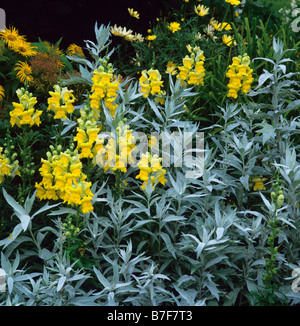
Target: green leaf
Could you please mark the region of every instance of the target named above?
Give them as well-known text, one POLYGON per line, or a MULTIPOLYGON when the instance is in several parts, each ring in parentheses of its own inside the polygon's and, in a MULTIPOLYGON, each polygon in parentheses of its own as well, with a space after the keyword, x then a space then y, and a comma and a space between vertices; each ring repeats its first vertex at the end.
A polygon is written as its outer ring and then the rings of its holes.
POLYGON ((261 127, 263 128, 259 130, 260 134, 261 132, 263 136, 263 144, 265 144, 268 140, 273 139, 275 139, 276 135, 275 128, 271 125, 265 122, 264 123, 256 124, 261 127))
POLYGON ((168 234, 162 232, 160 235, 161 237, 164 241, 168 250, 172 255, 172 256, 176 259, 175 249, 168 234))
POLYGON ((11 196, 7 194, 6 190, 3 187, 3 193, 4 197, 9 205, 12 207, 19 217, 19 215, 22 215, 28 215, 27 214, 26 210, 15 201, 11 196))

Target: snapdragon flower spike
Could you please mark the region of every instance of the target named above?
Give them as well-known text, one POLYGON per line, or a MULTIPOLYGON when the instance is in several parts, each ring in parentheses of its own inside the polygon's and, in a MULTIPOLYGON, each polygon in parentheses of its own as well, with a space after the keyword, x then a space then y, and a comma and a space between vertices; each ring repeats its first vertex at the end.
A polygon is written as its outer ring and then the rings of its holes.
POLYGON ((148 151, 146 154, 142 154, 140 160, 138 164, 139 169, 139 173, 136 177, 136 179, 140 179, 143 183, 141 187, 141 189, 145 190, 150 181, 150 183, 152 188, 154 189, 156 185, 160 183, 165 186, 166 181, 167 181, 164 176, 166 172, 166 170, 162 168, 161 163, 161 158, 159 158, 157 154, 151 155, 148 151))
POLYGON ((54 92, 50 91, 48 93, 52 96, 48 99, 48 106, 47 110, 53 111, 55 113, 54 118, 55 119, 67 119, 67 113, 69 114, 73 112, 74 108, 73 103, 75 102, 75 98, 73 94, 73 90, 68 90, 66 86, 62 88, 58 85, 54 85, 54 92))
POLYGON ((133 152, 135 148, 135 139, 128 125, 127 125, 122 121, 120 121, 116 129, 116 138, 111 132, 111 137, 109 137, 106 144, 104 144, 104 139, 97 139, 97 151, 96 160, 97 164, 104 168, 104 172, 109 171, 113 173, 116 171, 127 172, 127 166, 134 163, 133 152))
POLYGON ((3 149, 4 148, 0 147, 0 184, 2 183, 5 177, 5 176, 9 176, 13 177, 16 175, 20 175, 19 169, 19 165, 17 160, 12 160, 3 153, 3 149))
POLYGON ((118 105, 115 102, 118 94, 117 93, 120 84, 117 78, 113 74, 113 70, 109 68, 105 70, 104 66, 100 66, 97 70, 94 71, 92 79, 93 83, 91 90, 90 101, 90 105, 93 110, 96 121, 99 119, 101 106, 101 101, 104 101, 105 105, 110 111, 112 117, 114 117, 116 109, 118 105))
POLYGON ((234 57, 232 60, 232 64, 230 65, 226 75, 229 79, 228 87, 229 89, 227 97, 231 97, 236 99, 238 96, 239 90, 242 94, 246 94, 250 92, 251 86, 253 79, 252 74, 253 70, 250 67, 250 58, 246 53, 242 56, 234 57))
POLYGON ((10 122, 12 126, 16 125, 21 128, 23 125, 27 125, 31 126, 35 125, 35 124, 39 126, 41 122, 40 117, 43 111, 39 110, 36 110, 34 107, 37 102, 36 97, 33 97, 32 93, 30 93, 23 88, 21 88, 16 91, 19 101, 19 103, 15 102, 12 103, 14 108, 10 113, 10 122))
POLYGON ((93 210, 93 207, 91 202, 93 198, 93 194, 90 189, 92 184, 86 181, 87 177, 82 171, 82 164, 77 150, 68 150, 62 153, 60 147, 58 151, 51 147, 52 152, 47 152, 47 159, 41 159, 43 164, 39 170, 42 177, 42 182, 34 184, 37 190, 36 196, 41 200, 61 200, 71 206, 79 206, 82 213, 87 213, 93 210))
POLYGON ((198 47, 193 48, 188 44, 187 48, 191 55, 186 55, 182 60, 183 65, 178 67, 179 73, 177 76, 178 80, 180 77, 181 85, 204 85, 205 70, 204 65, 205 58, 202 50, 198 47))
POLYGON ((77 143, 76 149, 78 149, 80 153, 80 158, 92 158, 96 155, 96 151, 95 147, 97 138, 99 133, 101 129, 97 124, 93 116, 93 111, 86 106, 84 106, 84 109, 80 109, 81 117, 77 120, 78 122, 77 133, 74 139, 77 143))
POLYGON ((159 71, 155 69, 151 69, 149 70, 143 70, 139 79, 140 89, 140 93, 143 93, 143 97, 145 97, 145 98, 149 96, 149 94, 154 95, 158 95, 158 96, 162 94, 162 90, 163 82, 161 79, 161 75, 159 71))

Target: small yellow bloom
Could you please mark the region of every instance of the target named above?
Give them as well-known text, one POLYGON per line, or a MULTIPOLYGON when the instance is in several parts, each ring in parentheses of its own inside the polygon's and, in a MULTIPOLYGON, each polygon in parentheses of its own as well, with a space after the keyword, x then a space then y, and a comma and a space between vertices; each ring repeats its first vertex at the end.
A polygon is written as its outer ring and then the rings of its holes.
POLYGON ((229 35, 224 34, 222 37, 222 40, 225 45, 230 46, 234 41, 233 37, 229 35))
POLYGON ((256 190, 266 190, 266 188, 263 183, 263 181, 258 181, 260 182, 256 182, 253 188, 254 192, 256 190))
POLYGON ((138 12, 133 10, 133 8, 128 8, 128 13, 129 11, 130 16, 135 18, 137 19, 141 18, 139 16, 139 13, 138 12))
POLYGON ((157 38, 156 35, 149 35, 145 38, 149 41, 152 41, 156 39, 157 38))
POLYGON ((241 4, 241 1, 237 0, 225 0, 226 2, 232 5, 237 5, 241 4))
POLYGON ((88 213, 94 210, 93 205, 92 207, 91 199, 88 197, 86 197, 82 199, 81 209, 84 214, 88 213))
POLYGON ((69 45, 66 51, 67 53, 68 54, 72 56, 74 54, 79 57, 85 58, 85 56, 83 52, 83 49, 79 46, 73 43, 69 45))
POLYGON ((169 24, 168 27, 173 33, 174 33, 179 30, 181 29, 180 24, 176 22, 173 22, 169 24))
POLYGON ((199 6, 195 6, 194 9, 195 13, 199 16, 201 17, 207 15, 209 12, 209 8, 204 6, 205 5, 197 5, 199 6))
POLYGON ((177 67, 175 63, 172 61, 168 61, 166 68, 167 68, 166 71, 166 73, 170 73, 171 75, 175 75, 177 73, 176 68, 177 67))

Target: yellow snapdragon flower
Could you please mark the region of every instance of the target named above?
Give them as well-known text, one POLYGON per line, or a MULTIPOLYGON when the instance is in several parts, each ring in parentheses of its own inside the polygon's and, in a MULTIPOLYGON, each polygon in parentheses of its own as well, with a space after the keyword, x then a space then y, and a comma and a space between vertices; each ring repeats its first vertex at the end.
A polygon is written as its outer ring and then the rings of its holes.
POLYGON ((96 120, 99 119, 100 113, 101 101, 103 100, 106 106, 110 111, 112 117, 114 117, 116 109, 118 105, 115 102, 118 95, 117 91, 119 90, 119 83, 118 79, 114 76, 112 68, 105 68, 101 66, 96 70, 94 71, 92 79, 93 83, 91 90, 90 101, 90 105, 93 110, 94 116, 96 120))
POLYGON ((1 184, 6 176, 10 176, 13 177, 16 175, 20 175, 19 168, 19 164, 18 160, 15 160, 16 153, 14 156, 13 154, 11 160, 4 152, 3 154, 3 149, 4 148, 0 147, 0 184, 1 184))
POLYGON ((91 202, 93 198, 93 195, 90 189, 92 184, 86 181, 87 177, 82 171, 82 164, 77 150, 73 151, 69 149, 63 153, 60 146, 55 150, 53 146, 50 146, 52 152, 47 152, 47 160, 42 158, 41 161, 43 164, 39 170, 42 177, 42 182, 34 184, 37 190, 36 196, 41 200, 61 200, 71 206, 79 207, 80 211, 83 213, 87 213, 93 210, 91 202))
POLYGON ((48 102, 48 106, 47 110, 55 113, 54 118, 55 119, 67 119, 67 114, 73 113, 74 109, 73 103, 75 102, 75 97, 73 94, 73 90, 68 90, 67 86, 62 88, 58 85, 54 85, 54 91, 48 91, 51 96, 47 101, 48 102))
POLYGON ((205 58, 202 50, 198 47, 193 48, 188 44, 187 48, 190 54, 185 56, 182 60, 183 66, 178 66, 179 73, 176 77, 181 79, 181 84, 198 85, 204 85, 204 79, 205 75, 204 62, 205 58))
POLYGON ((149 94, 156 95, 161 95, 162 93, 163 81, 161 80, 161 76, 158 70, 154 69, 149 69, 151 70, 143 70, 139 79, 140 89, 140 93, 144 93, 143 96, 148 98, 149 94))
POLYGON ((152 155, 148 152, 146 153, 141 155, 141 158, 138 164, 139 169, 139 173, 136 177, 136 179, 140 179, 143 183, 141 187, 141 189, 145 190, 146 186, 150 183, 152 188, 154 188, 157 184, 161 183, 159 184, 165 185, 166 181, 167 181, 164 176, 166 172, 166 170, 162 168, 161 163, 161 158, 159 158, 157 154, 152 155))
POLYGON ((77 142, 77 149, 80 153, 80 158, 92 158, 96 155, 95 146, 99 133, 101 129, 97 124, 96 120, 94 118, 92 110, 85 106, 84 105, 84 109, 80 109, 80 118, 78 118, 78 122, 77 133, 73 140, 77 142))
POLYGON ((226 75, 229 79, 228 87, 229 89, 227 97, 237 98, 240 91, 243 94, 249 93, 253 79, 252 74, 253 70, 250 67, 250 58, 246 53, 242 56, 235 57, 232 59, 232 63, 229 67, 226 75))
POLYGON ((96 163, 103 167, 105 172, 109 171, 113 173, 116 171, 120 171, 124 173, 127 171, 127 165, 134 163, 133 154, 134 149, 135 151, 135 139, 132 134, 132 130, 129 129, 129 126, 122 121, 120 121, 116 129, 116 136, 112 132, 106 144, 104 144, 104 139, 97 139, 97 153, 95 157, 96 163))
POLYGON ((23 88, 21 88, 16 91, 19 101, 19 103, 15 102, 12 103, 14 108, 10 113, 10 122, 12 126, 16 125, 21 128, 23 125, 27 125, 31 126, 35 125, 35 124, 39 126, 41 122, 40 119, 42 112, 41 110, 36 110, 34 107, 37 102, 36 97, 33 97, 32 93, 30 93, 23 88))

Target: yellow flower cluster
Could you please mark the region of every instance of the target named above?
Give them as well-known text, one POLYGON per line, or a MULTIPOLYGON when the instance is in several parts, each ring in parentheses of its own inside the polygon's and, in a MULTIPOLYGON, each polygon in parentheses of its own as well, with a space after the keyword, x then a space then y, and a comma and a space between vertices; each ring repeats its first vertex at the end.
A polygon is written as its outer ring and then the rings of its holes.
POLYGON ((168 61, 167 65, 166 66, 166 71, 164 71, 168 74, 174 75, 178 72, 176 71, 177 65, 172 61, 168 61))
POLYGON ((74 139, 77 143, 76 149, 80 150, 80 158, 93 158, 96 154, 96 150, 95 146, 98 136, 99 131, 100 133, 100 128, 97 127, 97 124, 93 116, 92 110, 89 113, 89 109, 85 105, 84 109, 80 110, 81 117, 77 120, 79 125, 77 128, 77 133, 74 139))
POLYGON ((96 159, 97 163, 103 167, 105 172, 109 170, 113 172, 118 170, 125 173, 127 170, 127 164, 134 164, 133 152, 135 148, 135 138, 132 134, 132 130, 130 130, 128 125, 124 124, 124 122, 120 121, 116 129, 116 138, 112 133, 106 145, 104 145, 104 139, 97 139, 97 145, 99 146, 97 149, 97 155, 96 159))
POLYGON ((241 4, 241 1, 237 0, 225 0, 226 2, 232 5, 237 5, 241 4))
POLYGON ((73 90, 68 90, 66 86, 62 88, 58 85, 54 85, 54 92, 50 91, 48 92, 51 96, 48 100, 48 106, 47 110, 52 110, 55 114, 54 119, 67 119, 66 113, 71 113, 75 110, 74 109, 73 103, 75 102, 75 98, 73 94, 73 90))
POLYGON ((268 179, 261 176, 251 176, 250 179, 250 186, 254 188, 253 189, 254 191, 259 190, 266 190, 266 187, 264 186, 264 182, 268 180, 268 179))
POLYGON ((209 23, 209 24, 213 26, 216 31, 220 31, 227 30, 225 31, 232 30, 232 28, 230 24, 226 22, 219 23, 218 21, 213 18, 212 18, 209 23))
POLYGON ((77 150, 71 151, 69 148, 66 152, 61 152, 61 145, 58 146, 56 151, 52 145, 50 146, 52 153, 47 152, 47 160, 41 159, 43 164, 39 170, 42 177, 42 182, 34 184, 37 189, 37 197, 41 200, 56 200, 60 199, 72 206, 80 206, 81 212, 86 214, 94 209, 91 202, 93 198, 93 194, 90 189, 92 183, 86 181, 87 177, 82 171, 82 165, 77 150))
MULTIPOLYGON (((3 153, 3 149, 4 148, 0 147, 0 185, 3 181, 5 176, 10 176, 14 177, 16 175, 20 175, 19 169, 19 165, 17 160, 13 160, 13 162, 3 153)), ((11 158, 14 159, 14 157, 11 158)))
POLYGON ((100 113, 100 109, 101 101, 103 100, 106 106, 110 111, 112 117, 114 117, 116 109, 118 105, 115 103, 117 96, 117 92, 119 88, 119 82, 115 76, 113 75, 113 71, 110 64, 108 64, 109 68, 107 72, 103 66, 101 66, 96 70, 94 71, 92 79, 93 83, 91 91, 92 93, 90 96, 90 106, 94 111, 94 115, 95 119, 99 119, 100 113))
POLYGON ((180 24, 176 22, 173 22, 169 24, 168 27, 173 33, 174 33, 179 30, 181 29, 180 24))
POLYGON ((238 92, 241 90, 242 93, 249 93, 250 88, 253 81, 252 73, 253 71, 250 67, 250 58, 246 53, 242 56, 234 57, 231 65, 230 65, 226 75, 230 80, 228 85, 229 91, 226 97, 231 97, 236 99, 238 96, 238 92))
POLYGON ((110 28, 110 32, 115 36, 120 37, 127 41, 131 42, 133 41, 138 42, 142 42, 144 41, 144 37, 139 33, 134 33, 133 35, 133 31, 130 29, 127 30, 126 27, 123 27, 115 25, 114 26, 110 28))
POLYGON ((85 58, 85 56, 83 52, 83 49, 79 46, 73 43, 69 45, 66 51, 68 55, 73 56, 73 55, 83 58, 85 58))
POLYGON ((25 36, 19 34, 18 30, 14 27, 9 27, 11 28, 5 28, 5 30, 0 31, 0 39, 3 39, 9 48, 23 56, 28 57, 32 56, 37 53, 36 52, 37 47, 32 46, 31 43, 27 42, 25 36))
POLYGON ((158 94, 156 95, 161 95, 162 93, 161 87, 163 86, 163 81, 161 80, 161 76, 159 71, 157 70, 152 69, 148 70, 143 70, 139 79, 140 87, 141 85, 140 93, 144 93, 142 97, 148 97, 150 92, 153 95, 158 94))
POLYGON ((166 181, 167 181, 164 176, 166 172, 166 170, 162 168, 161 163, 161 158, 159 158, 157 154, 151 155, 148 151, 146 154, 142 154, 138 166, 140 170, 139 174, 136 177, 136 179, 140 179, 143 183, 141 187, 144 191, 150 180, 150 183, 153 188, 159 183, 160 183, 165 186, 166 181))
POLYGON ((14 109, 10 113, 10 122, 13 127, 15 124, 19 127, 27 124, 31 126, 35 124, 39 126, 40 122, 40 116, 43 112, 40 110, 35 110, 34 106, 37 102, 36 97, 33 97, 33 94, 28 92, 23 88, 21 88, 16 91, 20 103, 12 102, 14 109))
POLYGON ((205 58, 203 54, 203 52, 199 47, 195 47, 193 48, 189 45, 187 46, 189 53, 190 51, 190 56, 186 55, 182 60, 183 66, 179 66, 178 68, 180 72, 177 76, 177 78, 180 78, 182 84, 186 83, 190 85, 203 85, 204 83, 204 79, 205 73, 204 64, 205 58))

